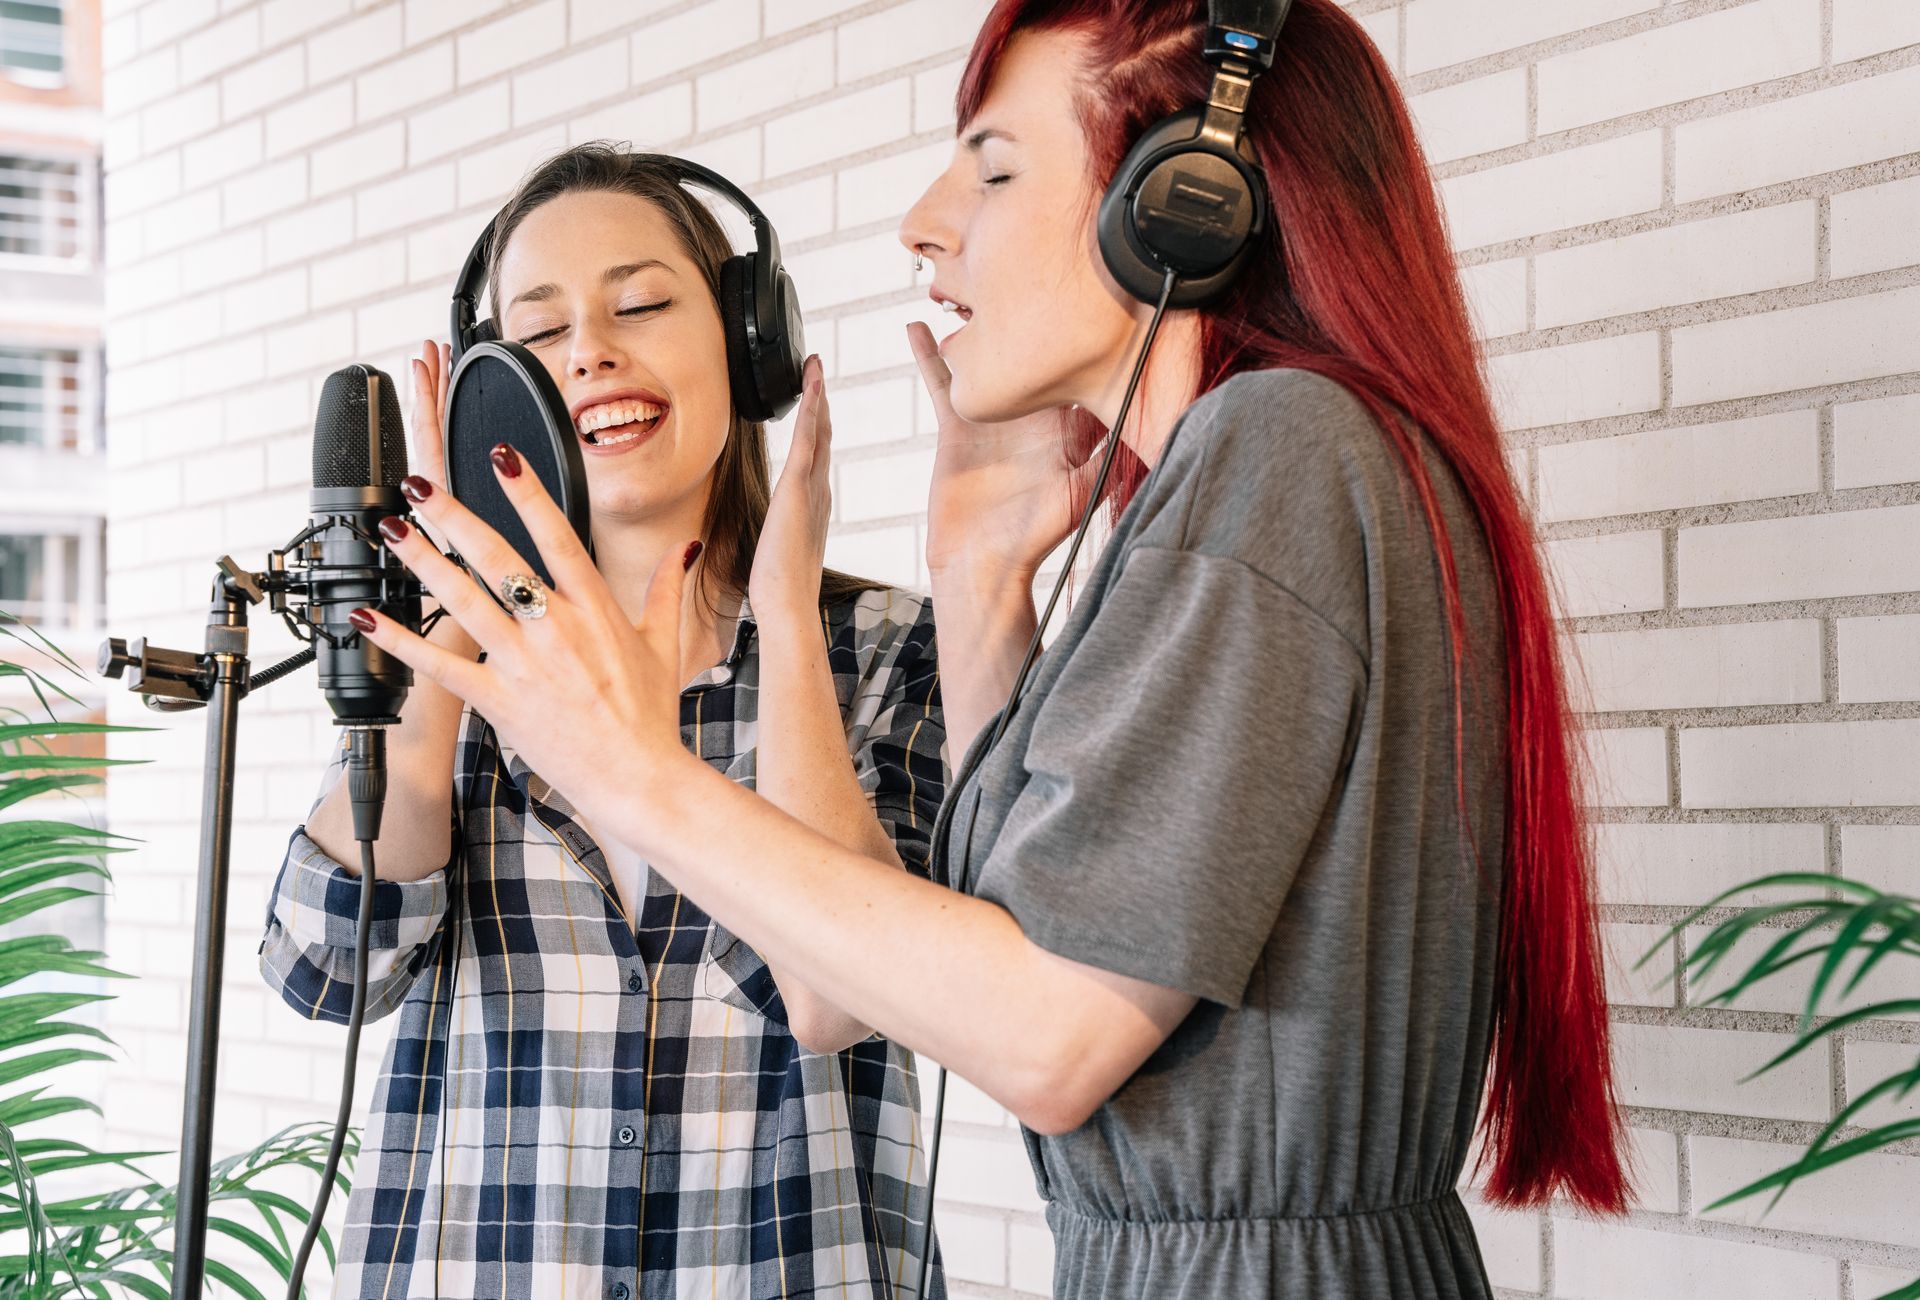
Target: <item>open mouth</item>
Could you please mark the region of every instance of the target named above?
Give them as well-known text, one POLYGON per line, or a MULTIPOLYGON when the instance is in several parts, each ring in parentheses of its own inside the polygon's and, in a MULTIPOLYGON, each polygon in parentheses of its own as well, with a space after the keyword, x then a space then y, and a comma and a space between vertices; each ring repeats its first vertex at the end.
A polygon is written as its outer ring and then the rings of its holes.
POLYGON ((591 406, 582 411, 576 419, 576 430, 584 441, 595 447, 610 448, 638 440, 653 431, 665 417, 667 408, 663 405, 636 399, 620 399, 591 406))
POLYGON ((940 309, 945 313, 958 315, 964 323, 971 320, 973 313, 971 308, 952 300, 942 300, 940 309))

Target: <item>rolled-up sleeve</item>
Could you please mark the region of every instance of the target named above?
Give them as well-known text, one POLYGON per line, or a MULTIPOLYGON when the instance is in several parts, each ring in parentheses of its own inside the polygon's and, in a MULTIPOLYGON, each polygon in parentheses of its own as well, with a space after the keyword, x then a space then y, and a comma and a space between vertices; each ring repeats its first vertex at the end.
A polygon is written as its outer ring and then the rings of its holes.
POLYGON ((905 867, 916 875, 927 875, 932 829, 947 787, 946 736, 940 698, 938 667, 931 600, 901 595, 899 601, 913 601, 912 617, 891 623, 848 712, 849 741, 857 778, 879 820, 887 830, 905 867))
MULTIPOLYGON (((362 883, 358 875, 345 869, 308 837, 303 824, 292 836, 271 896, 259 957, 263 979, 294 1009, 309 1018, 346 1022, 351 1008, 355 938, 362 883)), ((449 869, 444 868, 412 881, 376 880, 369 949, 367 1019, 377 1019, 397 1007, 430 961, 448 912, 449 869)), ((344 771, 344 756, 330 766, 313 807, 317 808, 344 771)))

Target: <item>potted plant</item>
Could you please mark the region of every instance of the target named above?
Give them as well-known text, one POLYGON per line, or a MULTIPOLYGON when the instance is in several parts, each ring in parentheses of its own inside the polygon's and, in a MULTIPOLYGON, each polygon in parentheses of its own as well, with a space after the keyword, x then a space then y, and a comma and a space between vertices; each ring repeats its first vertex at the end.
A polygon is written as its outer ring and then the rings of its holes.
MULTIPOLYGON (((1690 982, 1703 985, 1717 968, 1731 975, 1729 984, 1701 1001, 1706 1006, 1728 1006, 1759 983, 1790 971, 1811 972, 1808 992, 1792 1042, 1746 1078, 1759 1077, 1859 1022, 1920 1013, 1920 969, 1914 969, 1913 993, 1842 1008, 1873 971, 1892 959, 1899 969, 1920 955, 1920 899, 1884 892, 1861 881, 1817 873, 1777 873, 1726 890, 1676 923, 1636 965, 1645 966, 1674 938, 1737 896, 1751 891, 1785 889, 1791 894, 1766 903, 1737 909, 1719 919, 1689 948, 1684 966, 1690 982)), ((1920 1093, 1920 1047, 1913 1062, 1860 1090, 1819 1132, 1794 1161, 1724 1195, 1705 1208, 1708 1212, 1770 1192, 1769 1210, 1799 1180, 1901 1142, 1920 1138, 1920 1116, 1898 1117, 1870 1125, 1858 1122, 1869 1107, 1920 1093)), ((1877 1300, 1920 1300, 1920 1279, 1881 1295, 1877 1300)))
MULTIPOLYGON (((170 1295, 171 1237, 176 1189, 152 1177, 141 1165, 162 1152, 100 1151, 63 1134, 57 1121, 100 1108, 46 1079, 66 1066, 110 1060, 111 1038, 86 1020, 87 1009, 113 996, 92 986, 120 978, 101 952, 78 949, 46 915, 98 895, 111 880, 107 858, 130 850, 134 842, 84 821, 66 820, 45 806, 102 782, 101 768, 129 761, 58 750, 80 737, 148 729, 60 719, 61 711, 84 710, 83 703, 43 672, 8 655, 0 658, 0 677, 29 687, 44 717, 0 705, 0 1235, 0 1298, 97 1300, 115 1294, 162 1300, 170 1295), (55 1179, 102 1186, 53 1198, 41 1186, 55 1179)), ((237 1245, 236 1262, 209 1258, 206 1274, 248 1300, 267 1300, 248 1275, 269 1267, 285 1279, 290 1271, 289 1226, 300 1232, 309 1219, 308 1206, 277 1189, 291 1170, 322 1171, 332 1126, 314 1123, 293 1126, 211 1167, 210 1231, 237 1245)), ((0 610, 0 637, 80 679, 86 675, 68 656, 34 629, 0 610)), ((345 1160, 349 1167, 359 1143, 350 1133, 345 1160)), ((333 1244, 324 1232, 319 1239, 331 1263, 333 1244)))

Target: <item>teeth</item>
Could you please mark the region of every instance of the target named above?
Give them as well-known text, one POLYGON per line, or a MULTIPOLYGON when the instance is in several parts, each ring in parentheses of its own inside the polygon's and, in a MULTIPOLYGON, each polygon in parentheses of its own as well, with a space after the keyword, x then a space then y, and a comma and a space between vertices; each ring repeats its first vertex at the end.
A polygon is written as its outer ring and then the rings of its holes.
POLYGON ((951 300, 943 300, 940 305, 943 312, 950 313, 956 313, 959 309, 959 304, 951 300))
POLYGON ((580 414, 576 422, 577 431, 584 435, 605 428, 636 421, 657 419, 664 414, 665 408, 651 403, 630 399, 624 399, 599 404, 588 408, 580 414))

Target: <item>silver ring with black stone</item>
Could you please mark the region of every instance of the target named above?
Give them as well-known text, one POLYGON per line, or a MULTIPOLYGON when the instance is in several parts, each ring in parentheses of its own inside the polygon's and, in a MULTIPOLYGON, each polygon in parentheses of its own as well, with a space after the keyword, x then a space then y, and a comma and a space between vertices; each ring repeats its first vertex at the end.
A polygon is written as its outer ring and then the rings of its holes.
POLYGON ((510 614, 521 619, 532 620, 544 617, 548 603, 548 591, 536 577, 523 574, 510 574, 503 578, 500 585, 501 600, 510 614))

